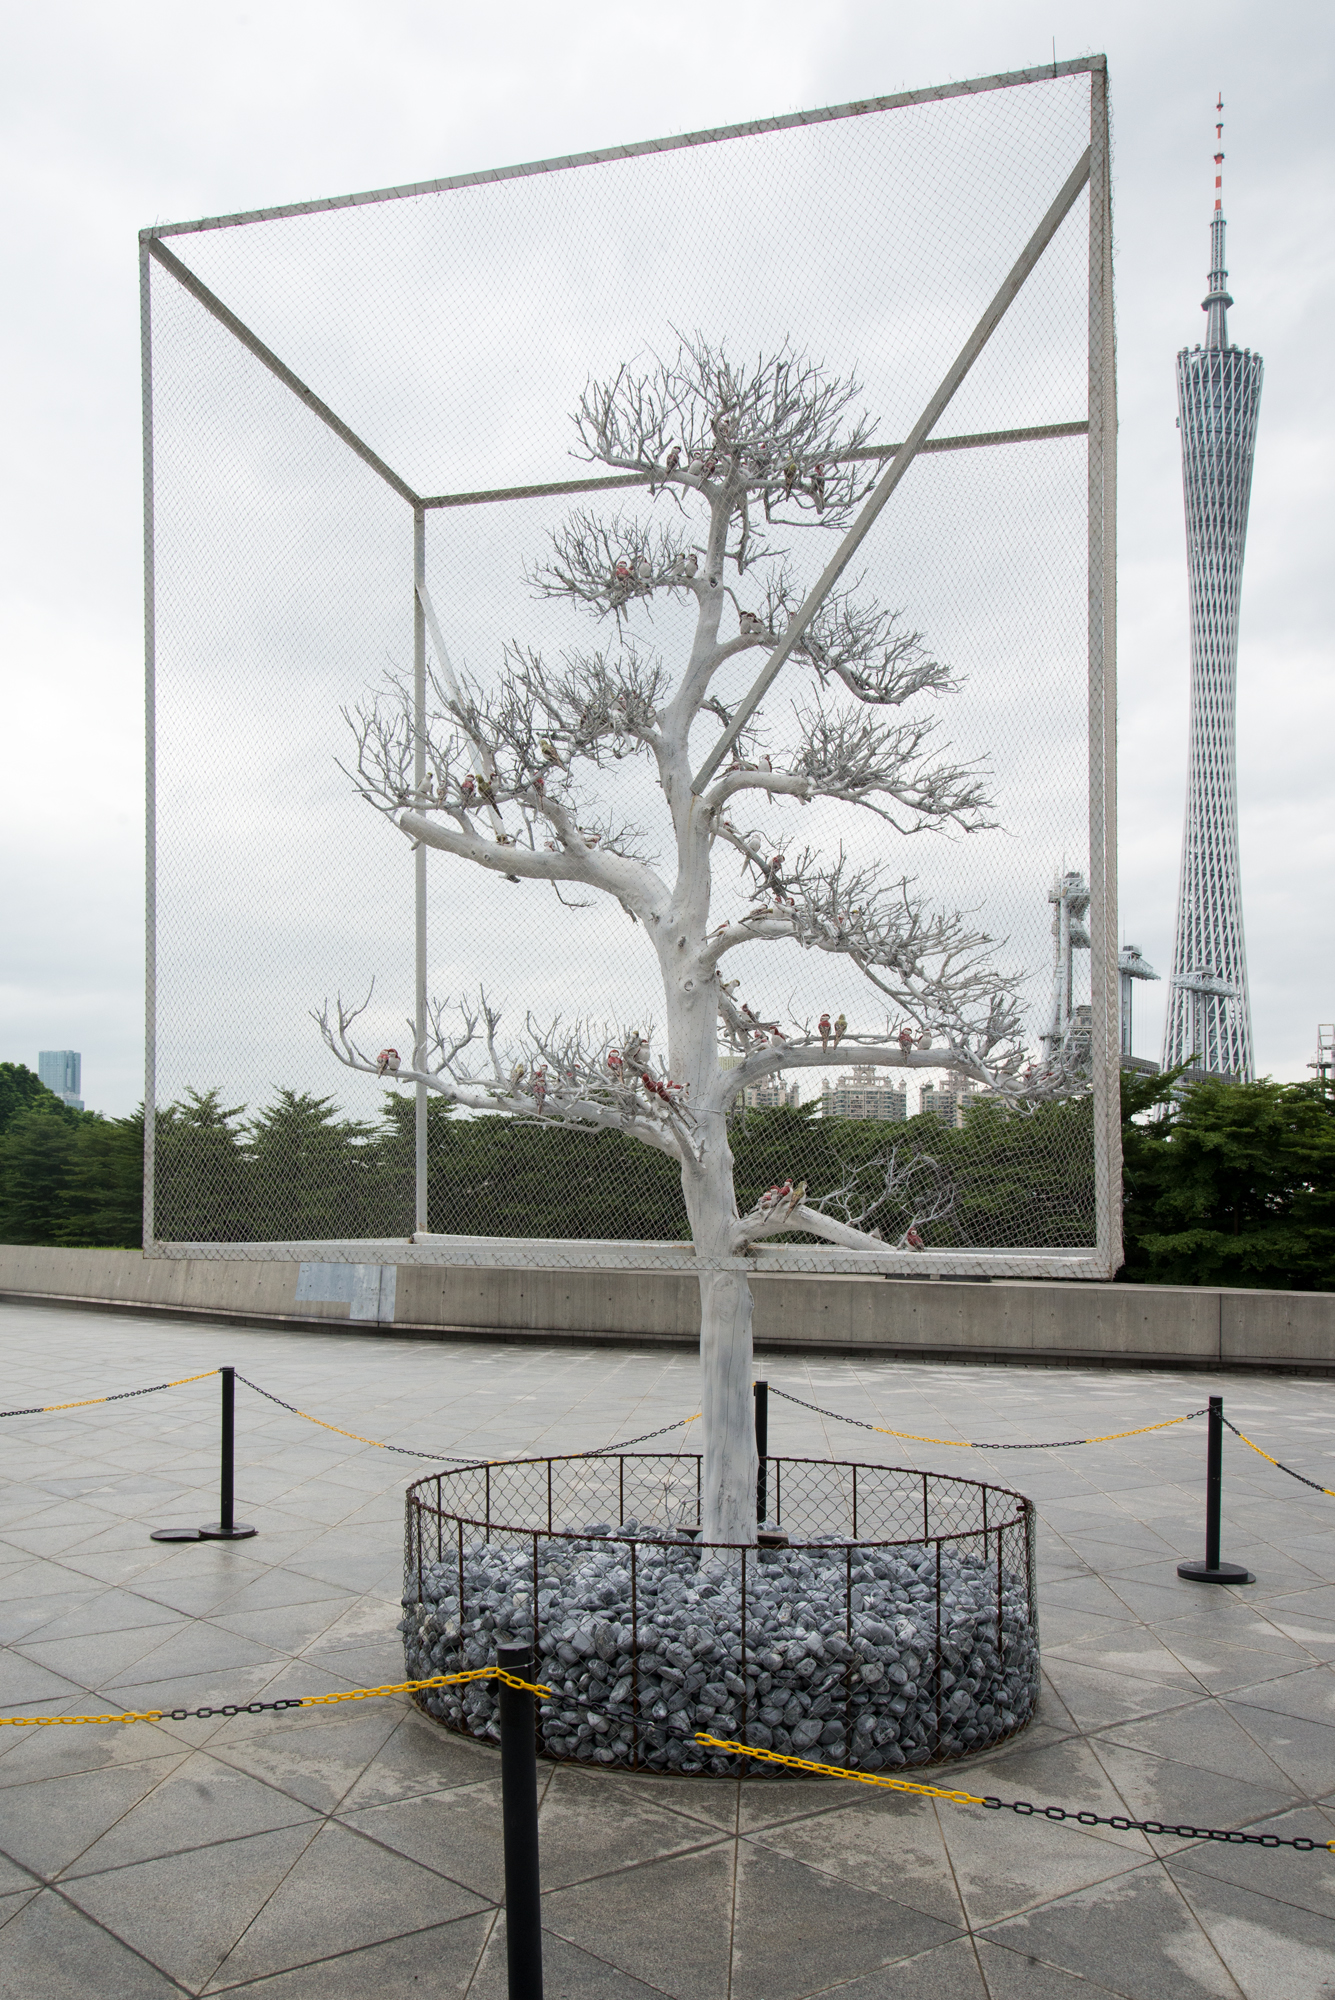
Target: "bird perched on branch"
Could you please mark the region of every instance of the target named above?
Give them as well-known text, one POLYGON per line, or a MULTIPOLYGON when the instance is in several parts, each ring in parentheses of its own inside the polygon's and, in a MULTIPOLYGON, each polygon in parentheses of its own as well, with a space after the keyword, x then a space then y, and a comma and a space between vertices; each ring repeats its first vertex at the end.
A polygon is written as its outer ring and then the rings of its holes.
POLYGON ((906 1026, 899 1031, 898 1040, 902 1051, 906 1054, 913 1048, 914 1037, 911 1029, 906 1026))
POLYGON ((485 774, 478 773, 474 775, 478 794, 486 804, 494 808, 496 804, 495 792, 490 780, 485 774))
POLYGON ((847 1031, 847 1018, 841 1010, 834 1023, 833 1043, 836 1050, 847 1031))
POLYGON ((534 1068, 530 1086, 531 1091, 539 1116, 542 1112, 547 1092, 546 1073, 545 1067, 534 1068))
POLYGON ((667 454, 665 465, 666 473, 672 473, 678 468, 681 458, 680 449, 674 445, 667 454))
POLYGON ((925 1249, 925 1242, 914 1225, 910 1224, 905 1233, 905 1243, 910 1249, 920 1252, 925 1249))
POLYGON ((619 582, 628 582, 631 577, 631 569, 629 563, 623 559, 615 563, 614 575, 619 582))
POLYGON ((512 1091, 517 1089, 525 1074, 525 1065, 520 1061, 514 1065, 510 1074, 510 1084, 512 1091))
POLYGON ((377 1073, 380 1077, 387 1073, 394 1075, 398 1073, 400 1062, 399 1052, 391 1047, 380 1050, 377 1060, 377 1073))
POLYGON ((698 570, 698 556, 693 552, 686 556, 684 567, 684 573, 687 578, 694 578, 698 570))
POLYGON ((920 1050, 930 1050, 932 1046, 932 1038, 929 1032, 924 1032, 918 1039, 918 1046, 920 1050))
POLYGON ((784 500, 791 498, 792 490, 798 474, 798 466, 795 460, 790 459, 784 469, 784 500))
POLYGON ((800 1181, 793 1187, 788 1206, 788 1213, 790 1217, 802 1203, 805 1197, 806 1187, 805 1181, 800 1181))
POLYGON ((786 1181, 768 1189, 761 1196, 757 1206, 762 1212, 770 1212, 781 1203, 789 1199, 793 1191, 791 1181, 786 1181))
POLYGON ((816 505, 818 512, 823 510, 825 490, 825 478, 823 464, 818 461, 813 468, 810 484, 810 491, 816 505))
POLYGON ((831 1028, 830 1018, 827 1011, 820 1016, 818 1024, 818 1029, 823 1050, 828 1050, 831 1028))
POLYGON ((473 799, 475 790, 475 781, 472 775, 468 773, 461 783, 460 788, 462 798, 465 806, 470 805, 473 799))
POLYGON ((702 458, 694 457, 689 462, 688 469, 691 475, 698 478, 703 474, 704 468, 704 462, 702 458))
POLYGON ((564 768, 562 760, 558 752, 549 739, 544 736, 539 739, 539 747, 544 757, 548 761, 564 768))
POLYGON ((647 556, 641 556, 636 565, 636 576, 641 581, 648 581, 653 576, 653 566, 647 556))

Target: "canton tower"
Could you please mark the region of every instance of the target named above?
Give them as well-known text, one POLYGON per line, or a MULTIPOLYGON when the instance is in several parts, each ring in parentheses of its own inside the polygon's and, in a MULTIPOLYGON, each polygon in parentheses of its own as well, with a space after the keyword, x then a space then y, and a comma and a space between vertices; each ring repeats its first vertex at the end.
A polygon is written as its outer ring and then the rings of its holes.
POLYGON ((1195 1071, 1249 1082, 1254 1070, 1240 882, 1236 769, 1236 683, 1240 592, 1263 367, 1261 356, 1229 344, 1222 193, 1222 96, 1217 107, 1216 175, 1205 342, 1177 355, 1177 380, 1190 593, 1191 707, 1189 765, 1172 978, 1164 1032, 1163 1067, 1189 1063, 1195 1071))

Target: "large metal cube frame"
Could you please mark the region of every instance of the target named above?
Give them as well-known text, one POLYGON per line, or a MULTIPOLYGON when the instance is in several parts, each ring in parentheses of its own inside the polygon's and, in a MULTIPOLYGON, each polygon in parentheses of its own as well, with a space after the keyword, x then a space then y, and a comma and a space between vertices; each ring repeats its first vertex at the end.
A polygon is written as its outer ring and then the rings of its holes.
MULTIPOLYGON (((1021 236, 1002 259, 1010 274, 959 353, 947 332, 934 361, 935 397, 875 455, 902 475, 911 465, 952 466, 1065 441, 1083 456, 1086 713, 1090 967, 1091 1224, 1088 1242, 965 1245, 917 1257, 795 1245, 759 1247, 753 1267, 778 1272, 1111 1277, 1121 1262, 1115 786, 1115 393, 1108 102, 1105 58, 1094 57, 573 156, 324 200, 149 228, 140 235, 143 382, 147 731, 147 945, 144 1247, 147 1256, 450 1264, 512 1268, 692 1270, 689 1242, 475 1235, 412 1241, 429 1223, 427 1091, 418 1085, 412 1123, 411 1217, 377 1235, 213 1230, 207 1240, 162 1233, 155 1203, 160 1105, 175 997, 188 986, 201 1020, 208 1009, 208 955, 188 980, 175 969, 185 877, 164 877, 187 786, 182 727, 163 697, 183 653, 179 636, 199 614, 178 581, 189 570, 180 495, 190 487, 181 473, 166 505, 159 459, 166 434, 155 383, 179 308, 247 362, 323 442, 378 493, 374 589, 393 599, 419 716, 425 703, 429 631, 428 526, 644 483, 616 475, 430 490, 413 437, 402 452, 323 378, 313 387, 284 343, 287 308, 256 314, 257 285, 239 282, 233 297, 218 276, 217 245, 262 239, 281 263, 283 231, 371 212, 400 217, 487 190, 561 184, 692 154, 720 174, 732 162, 802 132, 852 127, 966 100, 982 106, 1028 91, 1088 89, 1086 150, 1067 162, 1065 184, 1035 185, 1021 236), (952 429, 943 419, 976 389, 975 363, 1010 312, 1066 215, 1087 216, 1087 278, 1083 292, 1084 407, 1045 423, 952 429)), ((401 985, 412 992, 414 1033, 424 1036, 430 977, 426 853, 420 847, 403 873, 401 985)), ((200 438, 189 476, 226 458, 226 366, 200 367, 200 438)), ((320 560, 314 474, 305 499, 307 542, 320 560)), ((228 917, 199 910, 198 923, 226 936, 228 917)), ((245 645, 240 624, 217 640, 220 647, 245 645)), ((551 253, 550 241, 526 243, 529 258, 551 253)), ((193 729, 208 718, 196 687, 193 729)), ((276 428, 273 478, 285 476, 276 428)), ((275 978, 276 1006, 297 1014, 275 978)), ((225 708, 228 690, 220 678, 213 699, 225 708)), ((264 992, 260 965, 247 991, 264 992)))

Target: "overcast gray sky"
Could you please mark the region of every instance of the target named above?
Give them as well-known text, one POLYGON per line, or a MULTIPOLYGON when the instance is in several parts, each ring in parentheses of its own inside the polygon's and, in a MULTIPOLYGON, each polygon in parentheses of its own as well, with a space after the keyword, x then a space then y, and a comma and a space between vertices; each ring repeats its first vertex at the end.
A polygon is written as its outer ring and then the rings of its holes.
MULTIPOLYGON (((1335 1015, 1330 939, 1332 693, 1330 599, 1332 492, 1331 12, 1320 5, 960 5, 679 5, 672 10, 512 5, 503 13, 413 5, 277 4, 193 12, 160 5, 77 5, 53 13, 12 9, 5 35, 3 196, 9 300, 1 329, 9 450, 0 613, 11 748, 2 820, 7 890, 0 986, 0 1058, 35 1063, 39 1046, 80 1047, 89 1105, 122 1113, 142 1094, 142 826, 137 230, 140 225, 448 174, 1038 63, 1106 49, 1113 97, 1121 408, 1121 927, 1166 974, 1171 951, 1187 740, 1187 611, 1173 378, 1174 351, 1200 338, 1211 197, 1212 104, 1223 88, 1233 337, 1265 355, 1266 372, 1243 606, 1239 732, 1244 893, 1258 1067, 1282 1078, 1304 1075, 1318 1020, 1335 1015)), ((1163 988, 1140 988, 1137 1049, 1156 1055, 1163 988)))

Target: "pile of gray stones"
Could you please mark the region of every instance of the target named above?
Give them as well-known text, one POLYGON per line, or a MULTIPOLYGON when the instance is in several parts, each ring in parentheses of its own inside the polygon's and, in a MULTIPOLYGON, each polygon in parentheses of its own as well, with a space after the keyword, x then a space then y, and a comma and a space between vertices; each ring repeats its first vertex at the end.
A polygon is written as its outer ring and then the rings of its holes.
MULTIPOLYGON (((800 1544, 764 1549, 747 1563, 744 1648, 740 1564, 735 1557, 628 1522, 589 1525, 575 1538, 517 1537, 478 1543, 462 1551, 463 1607, 458 1556, 409 1573, 401 1623, 409 1678, 418 1679, 493 1664, 497 1644, 532 1637, 537 1588, 538 1679, 553 1691, 539 1706, 541 1749, 555 1758, 709 1775, 782 1774, 784 1767, 715 1752, 693 1741, 697 1731, 812 1760, 872 1771, 967 1755, 1029 1721, 1038 1693, 1039 1651, 1023 1577, 1003 1577, 999 1594, 996 1562, 947 1543, 941 1546, 939 1640, 937 1544, 800 1544), (631 1614, 631 1541, 636 1542, 636 1603, 631 1614)), ((443 1723, 487 1741, 498 1740, 496 1681, 419 1693, 420 1704, 443 1723)))

